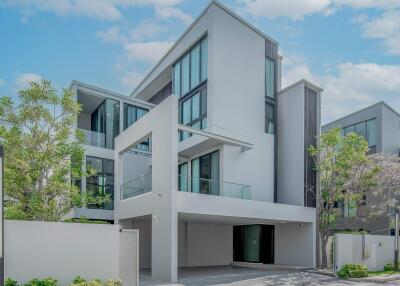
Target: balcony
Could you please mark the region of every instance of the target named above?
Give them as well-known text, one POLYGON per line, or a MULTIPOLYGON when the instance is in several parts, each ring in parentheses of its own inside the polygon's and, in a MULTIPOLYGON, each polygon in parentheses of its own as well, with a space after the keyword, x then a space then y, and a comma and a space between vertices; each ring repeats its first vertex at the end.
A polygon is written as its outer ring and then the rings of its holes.
POLYGON ((84 145, 99 147, 105 148, 106 144, 105 143, 105 133, 98 132, 89 130, 82 129, 78 129, 84 134, 84 145))
POLYGON ((152 175, 150 174, 145 174, 147 175, 142 175, 121 185, 120 190, 120 199, 123 200, 129 199, 145 193, 151 192, 152 175))
MULTIPOLYGON (((179 175, 179 185, 178 190, 182 192, 187 192, 226 197, 248 200, 252 200, 251 191, 251 187, 252 186, 218 180, 201 178, 179 175)), ((122 201, 143 194, 150 192, 152 191, 151 185, 152 175, 150 174, 140 176, 121 185, 120 190, 120 197, 122 201)))
POLYGON ((179 182, 178 187, 179 191, 184 192, 189 192, 210 195, 227 197, 248 200, 252 200, 251 191, 251 186, 235 183, 218 180, 179 175, 179 182))

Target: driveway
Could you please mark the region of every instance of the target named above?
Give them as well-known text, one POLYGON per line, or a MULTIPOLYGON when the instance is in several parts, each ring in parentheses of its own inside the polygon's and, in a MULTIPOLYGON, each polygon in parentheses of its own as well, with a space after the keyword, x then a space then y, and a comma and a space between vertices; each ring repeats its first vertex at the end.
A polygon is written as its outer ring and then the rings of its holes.
POLYGON ((184 268, 179 270, 179 283, 175 284, 163 283, 151 280, 149 271, 142 271, 140 277, 140 286, 154 286, 158 285, 169 286, 222 286, 226 285, 241 286, 263 286, 276 285, 281 286, 285 285, 296 286, 310 285, 315 286, 321 285, 326 286, 353 285, 381 285, 400 286, 400 281, 398 281, 382 284, 337 280, 331 277, 306 272, 291 270, 271 270, 226 266, 219 267, 206 267, 184 268))

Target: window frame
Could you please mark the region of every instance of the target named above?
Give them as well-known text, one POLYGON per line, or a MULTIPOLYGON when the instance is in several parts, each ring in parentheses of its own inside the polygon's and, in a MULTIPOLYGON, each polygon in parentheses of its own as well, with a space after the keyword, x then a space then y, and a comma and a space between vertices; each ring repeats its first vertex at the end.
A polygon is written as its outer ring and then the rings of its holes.
MULTIPOLYGON (((184 97, 192 93, 192 91, 200 86, 207 81, 208 77, 208 71, 206 71, 206 77, 202 80, 203 56, 204 56, 201 48, 204 41, 207 41, 207 61, 208 59, 208 36, 207 34, 203 36, 186 50, 174 63, 172 66, 172 83, 173 81, 172 91, 175 92, 175 65, 180 64, 179 87, 179 94, 175 94, 180 98, 184 97), (191 85, 192 81, 191 77, 192 77, 191 69, 192 71, 192 64, 191 53, 194 48, 199 47, 199 81, 197 85, 193 87, 191 85), (182 93, 182 59, 186 57, 187 55, 189 59, 189 89, 186 93, 182 93)), ((206 67, 208 70, 208 63, 206 67)))
MULTIPOLYGON (((377 119, 376 117, 361 121, 351 124, 345 126, 341 128, 343 136, 345 136, 350 133, 353 132, 357 134, 358 135, 363 136, 356 132, 356 126, 360 124, 365 124, 365 136, 366 137, 362 136, 367 140, 369 149, 377 148, 376 147, 377 138, 375 138, 375 143, 374 145, 370 145, 370 143, 368 139, 369 137, 368 126, 368 122, 376 120, 375 121, 375 125, 377 121, 377 119), (348 128, 352 128, 352 131, 351 131, 346 134, 345 131, 348 128)), ((376 124, 375 127, 375 136, 377 135, 376 132, 376 124)))
POLYGON ((91 205, 87 207, 90 209, 98 209, 113 210, 114 208, 113 203, 114 205, 114 197, 115 175, 115 163, 113 159, 110 159, 93 156, 85 156, 85 165, 88 166, 88 159, 97 160, 101 160, 101 173, 97 169, 95 175, 91 177, 101 177, 106 178, 112 176, 112 184, 107 183, 107 179, 105 184, 95 183, 90 182, 90 177, 86 177, 85 192, 88 192, 88 186, 91 186, 98 190, 102 188, 105 194, 110 193, 110 202, 106 203, 103 203, 99 205, 91 205), (105 166, 106 160, 112 162, 113 169, 112 173, 105 172, 105 166), (107 207, 108 204, 111 207, 107 207), (109 192, 106 191, 109 190, 109 192))
POLYGON ((271 100, 266 100, 265 103, 265 133, 273 135, 276 135, 276 105, 275 103, 270 101, 271 100), (273 110, 273 118, 271 119, 269 118, 269 114, 267 111, 267 106, 272 108, 273 110), (273 123, 273 131, 272 133, 268 132, 269 123, 273 123))

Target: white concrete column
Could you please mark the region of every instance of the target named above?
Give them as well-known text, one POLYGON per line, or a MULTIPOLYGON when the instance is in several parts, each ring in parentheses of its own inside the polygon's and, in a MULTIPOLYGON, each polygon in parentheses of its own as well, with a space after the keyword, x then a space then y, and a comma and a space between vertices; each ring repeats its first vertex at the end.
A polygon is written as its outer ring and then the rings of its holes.
POLYGON ((178 97, 170 96, 134 124, 128 128, 116 138, 115 159, 115 175, 115 209, 114 213, 116 220, 152 215, 152 236, 151 240, 152 248, 152 275, 155 279, 168 282, 175 282, 177 278, 177 260, 178 252, 177 248, 178 232, 177 206, 178 160, 178 97), (123 183, 123 159, 121 155, 132 146, 140 142, 150 135, 152 140, 152 188, 151 192, 120 202, 119 186, 123 183))
POLYGON ((178 233, 177 202, 176 200, 178 171, 177 173, 178 157, 178 106, 175 99, 168 102, 169 108, 160 108, 160 128, 156 128, 152 133, 152 188, 154 203, 157 207, 152 214, 152 277, 157 280, 175 282, 177 281, 177 267, 178 247, 177 249, 178 233))

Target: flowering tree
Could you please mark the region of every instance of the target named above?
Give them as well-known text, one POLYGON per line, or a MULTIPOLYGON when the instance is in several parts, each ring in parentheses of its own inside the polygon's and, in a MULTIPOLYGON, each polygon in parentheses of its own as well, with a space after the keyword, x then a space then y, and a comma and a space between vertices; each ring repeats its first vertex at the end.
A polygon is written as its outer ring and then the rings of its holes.
POLYGON ((390 208, 397 208, 400 191, 400 156, 380 153, 368 156, 369 164, 355 166, 353 170, 353 175, 350 179, 347 185, 347 190, 356 207, 356 211, 352 228, 355 230, 364 229, 369 220, 375 217, 387 214, 390 208), (361 173, 365 173, 367 178, 362 182, 365 184, 356 184, 357 178, 361 173))
POLYGON ((318 146, 310 146, 308 149, 310 155, 314 158, 315 168, 319 175, 320 181, 320 188, 316 192, 316 196, 318 215, 319 231, 321 244, 322 258, 322 267, 327 267, 327 258, 326 247, 329 237, 334 234, 336 224, 340 215, 340 210, 336 205, 345 199, 346 190, 349 186, 349 182, 352 181, 352 186, 359 188, 373 183, 371 171, 364 170, 355 177, 355 166, 363 166, 368 165, 370 161, 367 156, 368 148, 368 144, 364 138, 352 132, 346 136, 342 136, 339 128, 328 131, 320 136, 318 146))

